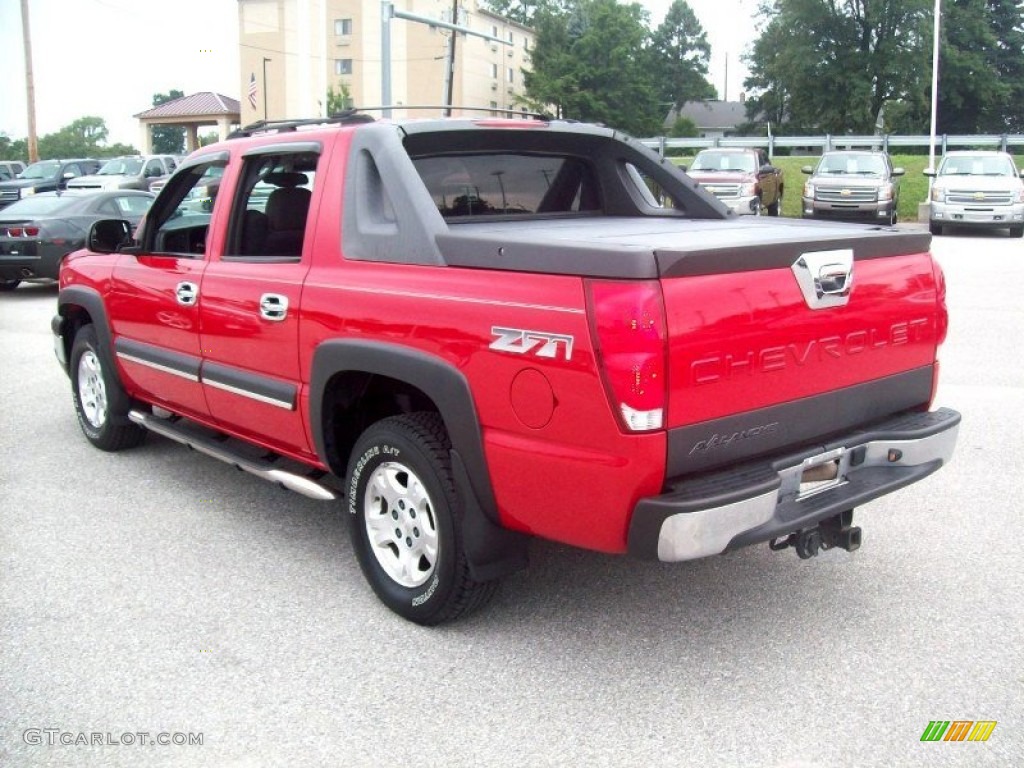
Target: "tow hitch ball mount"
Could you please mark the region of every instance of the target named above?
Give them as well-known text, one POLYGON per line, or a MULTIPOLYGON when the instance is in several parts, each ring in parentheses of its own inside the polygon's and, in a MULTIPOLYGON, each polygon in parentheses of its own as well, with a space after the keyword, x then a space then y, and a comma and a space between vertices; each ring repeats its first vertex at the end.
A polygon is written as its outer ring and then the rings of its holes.
POLYGON ((852 526, 853 510, 851 509, 820 522, 817 526, 796 531, 787 536, 774 539, 769 542, 769 546, 772 551, 781 551, 793 546, 800 559, 808 559, 817 556, 820 551, 836 547, 852 552, 860 547, 862 536, 861 528, 852 526))

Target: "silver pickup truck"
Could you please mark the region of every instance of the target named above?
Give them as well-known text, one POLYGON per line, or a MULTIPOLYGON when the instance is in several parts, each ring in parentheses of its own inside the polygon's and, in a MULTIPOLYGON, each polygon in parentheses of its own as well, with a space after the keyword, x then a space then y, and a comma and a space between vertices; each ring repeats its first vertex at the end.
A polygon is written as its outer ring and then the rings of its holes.
POLYGON ((945 155, 937 171, 926 168, 925 175, 934 177, 930 198, 929 228, 933 235, 942 235, 945 226, 981 228, 1008 228, 1012 237, 1024 237, 1024 184, 1011 156, 1005 152, 983 151, 955 151, 945 155))

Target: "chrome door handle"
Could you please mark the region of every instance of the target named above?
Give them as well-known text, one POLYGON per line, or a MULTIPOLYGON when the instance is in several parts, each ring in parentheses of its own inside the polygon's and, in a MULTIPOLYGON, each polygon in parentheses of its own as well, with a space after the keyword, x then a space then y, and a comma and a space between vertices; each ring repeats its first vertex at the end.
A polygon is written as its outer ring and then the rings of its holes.
POLYGON ((288 297, 278 294, 266 293, 261 296, 260 301, 260 315, 263 319, 276 322, 282 321, 286 319, 288 308, 288 297))
POLYGON ((184 306, 190 306, 195 305, 198 298, 198 286, 190 282, 181 282, 176 287, 175 292, 176 298, 178 303, 184 306))

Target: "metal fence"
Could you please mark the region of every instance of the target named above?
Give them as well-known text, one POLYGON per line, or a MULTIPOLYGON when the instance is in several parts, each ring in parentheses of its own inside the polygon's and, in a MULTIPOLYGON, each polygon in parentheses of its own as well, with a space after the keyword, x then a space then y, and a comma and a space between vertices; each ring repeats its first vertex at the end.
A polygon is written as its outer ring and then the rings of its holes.
MULTIPOLYGON (((715 147, 755 147, 766 148, 770 156, 778 148, 803 149, 815 153, 837 149, 871 149, 888 151, 897 147, 930 147, 931 137, 927 135, 904 136, 898 135, 869 135, 863 136, 826 134, 813 136, 727 137, 703 138, 678 138, 658 137, 642 139, 642 143, 656 150, 664 157, 667 149, 699 149, 715 147)), ((961 148, 1010 150, 1011 147, 1024 147, 1024 135, 1016 134, 997 135, 936 135, 936 154, 944 154, 948 149, 961 148)))

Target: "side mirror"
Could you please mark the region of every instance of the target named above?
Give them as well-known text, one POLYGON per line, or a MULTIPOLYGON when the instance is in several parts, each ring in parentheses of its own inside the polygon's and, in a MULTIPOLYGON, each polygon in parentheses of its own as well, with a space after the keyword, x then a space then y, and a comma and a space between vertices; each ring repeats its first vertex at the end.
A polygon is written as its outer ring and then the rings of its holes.
POLYGON ((929 177, 933 177, 937 176, 937 173, 935 169, 924 169, 923 172, 924 175, 929 177))
MULTIPOLYGON (((688 165, 684 165, 680 164, 682 165, 677 166, 682 172, 686 172, 688 168, 688 165)), ((1024 173, 1024 170, 1022 170, 1022 173, 1024 173)))
POLYGON ((769 174, 774 172, 775 168, 770 164, 766 163, 759 168, 759 173, 764 174, 769 174))
POLYGON ((90 228, 87 243, 88 250, 95 253, 115 253, 125 247, 133 244, 131 224, 127 220, 117 219, 106 219, 95 222, 90 228))
POLYGON ((813 167, 809 165, 806 165, 801 167, 801 171, 803 174, 807 174, 809 175, 813 173, 813 167))
POLYGON ((63 175, 63 180, 68 180, 72 179, 76 177, 76 174, 70 171, 66 171, 63 175))
POLYGON ((894 167, 892 171, 892 176, 894 177, 903 176, 905 173, 905 169, 901 167, 894 167))

